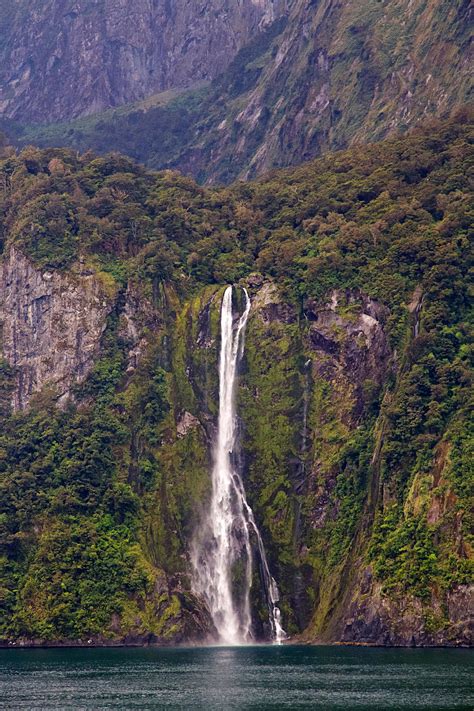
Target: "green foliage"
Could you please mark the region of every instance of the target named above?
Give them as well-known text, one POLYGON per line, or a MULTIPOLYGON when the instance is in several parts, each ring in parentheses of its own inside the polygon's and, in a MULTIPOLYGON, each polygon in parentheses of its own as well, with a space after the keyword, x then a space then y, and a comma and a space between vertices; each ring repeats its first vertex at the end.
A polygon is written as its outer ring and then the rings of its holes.
MULTIPOLYGON (((175 630, 179 599, 165 592, 154 598, 154 580, 187 572, 186 546, 209 494, 209 441, 216 412, 219 304, 224 284, 245 280, 256 271, 275 286, 276 303, 266 316, 251 313, 238 399, 245 434, 241 456, 249 496, 284 595, 284 609, 294 630, 303 624, 296 614, 296 597, 310 607, 322 601, 331 615, 338 595, 337 584, 355 549, 361 556, 369 544, 369 562, 388 595, 415 594, 426 603, 435 589, 443 594, 467 579, 472 548, 470 492, 472 433, 467 429, 472 350, 472 319, 466 275, 470 258, 471 193, 468 179, 473 131, 461 119, 371 147, 356 148, 250 183, 223 189, 205 189, 175 172, 151 173, 116 153, 103 157, 29 148, 0 162, 0 229, 4 251, 17 246, 43 269, 92 270, 116 296, 98 357, 86 381, 75 389, 75 402, 64 411, 54 408, 45 391, 28 413, 10 414, 10 400, 16 372, 0 363, 0 403, 3 419, 0 435, 0 539, 4 547, 0 561, 0 601, 4 608, 2 636, 35 635, 50 638, 113 633, 112 617, 136 630, 135 619, 164 633, 175 630), (395 358, 382 386, 364 376, 357 394, 335 356, 335 371, 324 371, 331 361, 318 351, 318 370, 306 366, 316 356, 308 344, 309 302, 317 310, 329 300, 333 289, 376 299, 387 311, 386 329, 395 358), (123 310, 128 286, 143 306, 139 365, 130 367, 123 310), (358 395, 362 403, 358 415, 353 413, 358 395)), ((344 324, 354 324, 360 306, 342 298, 337 310, 344 324)), ((337 347, 344 341, 344 327, 333 334, 337 347)))
POLYGON ((384 581, 384 589, 388 592, 397 588, 401 591, 410 591, 428 602, 431 594, 431 587, 435 580, 438 572, 438 561, 433 532, 428 526, 424 517, 409 516, 405 517, 399 523, 399 513, 396 506, 387 510, 377 525, 371 550, 371 559, 375 561, 374 569, 377 576, 384 581))
MULTIPOLYGON (((161 572, 145 560, 140 543, 147 502, 140 499, 142 491, 155 485, 145 467, 139 468, 137 458, 149 461, 154 474, 153 454, 142 447, 137 453, 137 439, 143 435, 149 445, 158 442, 156 431, 169 411, 168 390, 165 374, 158 367, 151 377, 132 385, 121 395, 115 395, 115 389, 122 375, 115 361, 120 355, 111 327, 104 338, 104 355, 78 393, 87 399, 94 395, 94 403, 61 411, 49 406, 7 419, 0 438, 1 504, 0 525, 3 558, 0 568, 0 598, 3 609, 0 633, 3 637, 24 636, 46 639, 77 638, 87 635, 114 636, 124 629, 132 600, 144 609, 153 595, 153 578, 161 572), (112 630, 111 625, 114 616, 122 622, 112 630)), ((141 614, 138 608, 129 624, 133 626, 141 614)), ((163 537, 169 539, 169 531, 164 530, 163 537)), ((166 604, 160 612, 166 616, 166 604)))
POLYGON ((369 433, 361 428, 350 437, 340 451, 336 468, 338 472, 333 496, 338 508, 336 520, 327 527, 329 536, 328 557, 328 563, 331 567, 339 564, 349 552, 359 525, 364 502, 367 495, 368 474, 370 467, 370 456, 373 444, 369 433))
POLYGON ((41 151, 31 148, 2 162, 2 171, 9 189, 1 195, 3 231, 8 244, 16 243, 42 266, 64 267, 81 254, 122 283, 126 276, 155 281, 173 281, 188 293, 197 285, 236 282, 258 268, 281 283, 296 304, 307 296, 323 297, 332 287, 361 288, 392 306, 392 333, 399 336, 407 312, 400 306, 417 284, 422 286, 432 319, 446 319, 446 324, 455 323, 456 313, 465 306, 467 297, 463 277, 469 230, 469 188, 467 174, 459 171, 460 162, 469 166, 469 127, 460 122, 443 125, 432 131, 332 156, 289 172, 276 173, 264 181, 219 191, 200 188, 191 180, 169 171, 160 174, 148 173, 128 159, 114 154, 99 158, 56 149, 41 151), (422 173, 408 176, 410 165, 424 165, 422 173))
POLYGON ((14 613, 12 623, 14 632, 47 640, 62 638, 76 639, 88 634, 99 634, 108 629, 113 614, 120 615, 126 607, 128 595, 145 595, 152 585, 152 579, 141 559, 141 551, 131 539, 129 529, 125 526, 118 526, 110 515, 95 515, 91 518, 66 517, 48 521, 45 530, 40 534, 35 555, 22 582, 19 592, 19 611, 14 613))
POLYGON ((280 562, 287 565, 292 564, 295 517, 292 493, 298 477, 299 433, 301 425, 297 412, 302 399, 302 386, 300 372, 301 348, 298 326, 274 323, 263 326, 256 318, 250 323, 246 343, 246 372, 243 377, 244 385, 240 394, 240 408, 245 426, 244 446, 245 456, 248 461, 249 493, 265 527, 270 532, 272 543, 278 552, 280 562))
POLYGON ((78 232, 78 226, 76 222, 72 203, 67 195, 45 194, 34 198, 28 202, 27 209, 18 213, 13 233, 20 247, 30 254, 36 262, 42 266, 48 266, 56 268, 63 268, 69 265, 76 255, 78 232))
POLYGON ((0 358, 0 416, 5 417, 10 413, 10 400, 14 387, 14 369, 2 358, 0 358))

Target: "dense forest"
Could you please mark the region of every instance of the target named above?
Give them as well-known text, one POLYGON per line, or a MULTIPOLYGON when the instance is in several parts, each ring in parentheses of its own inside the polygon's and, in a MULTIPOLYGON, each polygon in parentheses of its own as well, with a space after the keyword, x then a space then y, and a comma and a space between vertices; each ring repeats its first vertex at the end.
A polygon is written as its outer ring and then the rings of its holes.
MULTIPOLYGON (((218 320, 220 299, 225 284, 246 285, 253 302, 238 396, 242 435, 241 467, 249 497, 263 534, 272 571, 281 588, 283 621, 288 633, 309 640, 337 640, 405 644, 468 643, 463 596, 472 577, 472 304, 469 300, 472 270, 472 125, 467 111, 448 122, 434 122, 403 137, 330 154, 294 169, 277 170, 256 181, 211 190, 174 171, 153 172, 114 152, 100 157, 64 149, 0 148, 0 242, 4 283, 11 288, 6 265, 27 261, 41 280, 54 279, 80 290, 82 278, 93 278, 107 313, 92 367, 61 393, 52 378, 19 400, 25 376, 8 347, 0 364, 0 542, 0 635, 3 640, 176 641, 204 636, 210 627, 206 611, 189 586, 189 545, 209 492, 209 453, 216 413, 218 320)), ((255 628, 264 634, 264 614, 256 583, 253 601, 255 628)), ((32 316, 2 309, 3 339, 13 320, 32 316)))

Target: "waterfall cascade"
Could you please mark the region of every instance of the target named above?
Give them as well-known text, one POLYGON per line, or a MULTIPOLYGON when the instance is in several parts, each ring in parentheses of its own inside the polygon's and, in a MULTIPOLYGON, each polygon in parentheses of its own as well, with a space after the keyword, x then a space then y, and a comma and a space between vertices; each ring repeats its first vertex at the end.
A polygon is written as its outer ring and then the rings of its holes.
POLYGON ((208 513, 203 522, 192 553, 195 591, 206 599, 221 642, 227 644, 242 644, 252 641, 250 598, 250 590, 252 582, 253 560, 251 537, 255 540, 273 640, 279 644, 286 636, 280 622, 279 595, 276 583, 270 572, 262 539, 252 510, 247 501, 242 479, 235 465, 235 450, 237 442, 237 421, 235 409, 235 387, 238 365, 244 351, 245 330, 250 310, 250 298, 244 289, 245 307, 238 321, 234 323, 232 303, 233 287, 227 287, 223 298, 221 312, 221 341, 219 371, 219 410, 217 439, 214 450, 212 476, 212 495, 208 513))

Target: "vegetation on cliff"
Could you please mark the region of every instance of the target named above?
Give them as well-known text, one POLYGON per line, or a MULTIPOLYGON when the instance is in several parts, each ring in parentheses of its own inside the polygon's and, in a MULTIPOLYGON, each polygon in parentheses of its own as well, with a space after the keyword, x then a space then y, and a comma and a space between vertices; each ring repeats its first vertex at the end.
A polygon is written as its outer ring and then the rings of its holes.
POLYGON ((190 590, 187 551, 209 488, 209 449, 216 410, 216 369, 219 303, 223 284, 245 282, 254 297, 239 397, 244 435, 240 456, 249 497, 261 525, 272 569, 280 584, 285 625, 292 634, 305 630, 308 638, 340 639, 347 630, 348 607, 381 596, 387 602, 413 601, 423 620, 422 642, 446 628, 446 642, 457 642, 448 597, 469 581, 471 551, 469 398, 472 321, 468 297, 472 211, 472 129, 465 115, 452 122, 433 124, 404 138, 336 153, 296 169, 276 172, 259 181, 217 190, 206 189, 175 172, 151 173, 118 153, 100 157, 59 149, 7 151, 0 165, 1 249, 5 255, 14 245, 41 269, 68 272, 77 261, 100 277, 115 299, 94 368, 65 409, 57 409, 52 389, 37 392, 28 411, 9 412, 9 398, 18 376, 8 363, 0 362, 0 404, 4 414, 0 439, 1 635, 5 638, 127 638, 180 639, 205 633, 207 620, 190 590), (123 323, 133 301, 142 336, 139 357, 131 363, 132 338, 123 323), (353 571, 371 576, 367 585, 353 571))

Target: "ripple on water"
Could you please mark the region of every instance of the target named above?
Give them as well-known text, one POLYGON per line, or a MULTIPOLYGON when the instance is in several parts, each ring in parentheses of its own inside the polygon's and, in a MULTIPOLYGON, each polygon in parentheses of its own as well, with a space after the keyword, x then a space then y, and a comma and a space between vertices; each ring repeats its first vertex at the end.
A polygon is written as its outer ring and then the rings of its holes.
POLYGON ((472 653, 467 650, 397 650, 331 647, 255 647, 183 649, 112 649, 0 650, 0 708, 33 710, 40 709, 150 709, 305 709, 470 709, 474 708, 474 695, 472 683, 472 653))

